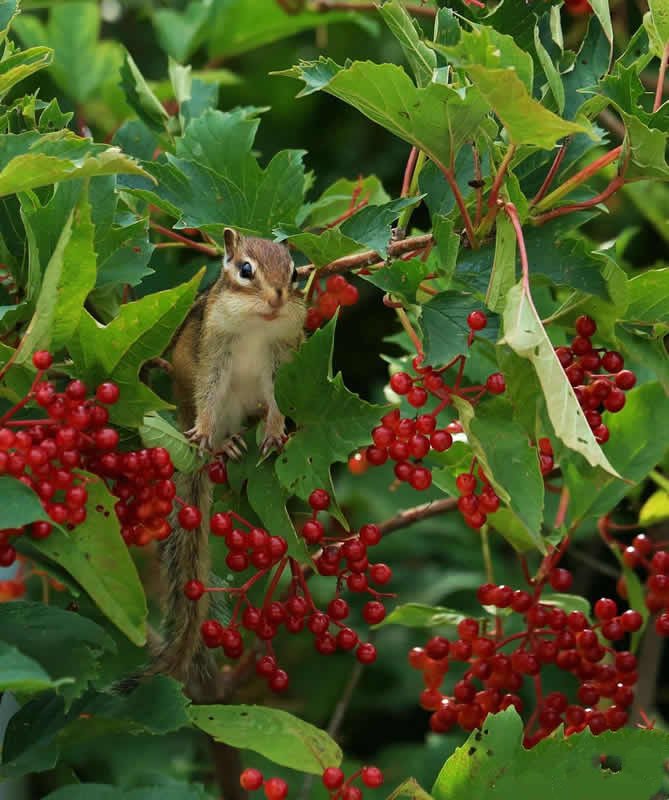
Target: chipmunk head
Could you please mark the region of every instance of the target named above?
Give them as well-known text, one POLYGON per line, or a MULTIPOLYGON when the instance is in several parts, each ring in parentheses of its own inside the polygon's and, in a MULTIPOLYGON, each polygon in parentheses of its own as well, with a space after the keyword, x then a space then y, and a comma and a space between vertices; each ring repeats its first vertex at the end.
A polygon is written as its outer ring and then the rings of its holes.
POLYGON ((263 238, 245 237, 227 227, 224 232, 225 254, 222 274, 227 296, 226 302, 234 303, 235 311, 270 322, 280 319, 303 322, 305 311, 301 292, 298 287, 297 273, 291 255, 285 246, 263 238))

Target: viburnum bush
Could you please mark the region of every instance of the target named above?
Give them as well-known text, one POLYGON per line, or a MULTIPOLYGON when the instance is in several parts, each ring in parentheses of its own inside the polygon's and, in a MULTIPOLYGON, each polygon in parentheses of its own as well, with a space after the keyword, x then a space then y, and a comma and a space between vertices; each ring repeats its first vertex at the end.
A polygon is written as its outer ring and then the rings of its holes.
POLYGON ((285 0, 37 4, 0 1, 0 706, 1 778, 25 781, 25 795, 53 800, 96 798, 285 798, 465 800, 484 797, 669 798, 665 641, 669 634, 669 436, 668 103, 664 100, 669 46, 668 0, 643 3, 572 0, 431 1, 285 0), (255 423, 242 433, 247 449, 238 461, 197 450, 177 427, 169 345, 199 295, 220 273, 226 227, 284 243, 292 252, 306 306, 305 341, 275 376, 275 396, 289 430, 282 451, 261 457, 255 423), (208 534, 211 570, 169 588, 200 629, 177 632, 202 643, 219 667, 219 696, 205 697, 149 666, 162 641, 161 543, 179 536, 185 550, 208 534), (212 508, 199 508, 179 489, 198 471, 209 477, 212 508))

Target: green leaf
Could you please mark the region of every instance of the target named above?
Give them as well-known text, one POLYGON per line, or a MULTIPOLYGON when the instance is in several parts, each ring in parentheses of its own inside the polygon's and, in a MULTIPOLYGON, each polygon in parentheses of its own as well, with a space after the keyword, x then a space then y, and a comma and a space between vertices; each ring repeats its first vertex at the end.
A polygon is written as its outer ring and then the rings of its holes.
POLYGON ((58 691, 69 701, 80 695, 97 673, 99 659, 104 651, 114 651, 114 642, 103 629, 90 620, 78 614, 40 603, 31 603, 20 601, 0 604, 0 628, 4 642, 18 649, 23 655, 39 664, 52 681, 59 681, 58 691))
POLYGON ((545 75, 559 114, 563 115, 565 104, 565 89, 559 71, 547 50, 542 43, 538 24, 534 29, 535 47, 541 65, 545 75))
POLYGON ((365 206, 352 217, 344 222, 340 228, 342 234, 376 252, 384 258, 387 258, 387 249, 391 236, 390 224, 398 218, 402 210, 413 207, 420 201, 422 197, 407 197, 397 199, 380 206, 365 206))
POLYGON ((669 737, 665 732, 628 728, 593 736, 589 730, 564 738, 559 732, 527 750, 522 745, 522 721, 513 707, 503 712, 488 716, 481 731, 473 732, 465 743, 446 761, 432 789, 434 800, 478 800, 482 798, 527 800, 537 797, 537 790, 548 800, 569 796, 573 800, 590 800, 606 796, 607 800, 627 800, 661 794, 665 774, 663 766, 669 744, 669 737), (606 768, 602 761, 603 755, 619 766, 615 769, 606 768), (559 777, 555 772, 555 764, 560 764, 559 777))
POLYGON ((357 22, 363 25, 364 19, 355 13, 330 11, 326 14, 308 10, 287 14, 281 6, 272 0, 254 0, 252 5, 245 0, 232 0, 223 4, 216 4, 216 15, 212 23, 208 38, 209 57, 229 58, 264 46, 270 43, 317 27, 344 22, 357 22))
POLYGON ((499 497, 513 512, 525 527, 536 547, 543 551, 544 547, 541 535, 544 499, 544 483, 540 472, 537 449, 530 444, 526 431, 513 418, 512 406, 508 401, 500 397, 482 403, 474 409, 470 403, 454 396, 453 401, 459 413, 459 418, 468 436, 468 440, 484 471, 499 497))
POLYGON ((346 236, 338 229, 327 229, 319 234, 309 233, 292 233, 288 226, 273 230, 279 241, 287 241, 301 252, 316 266, 322 266, 336 259, 361 249, 357 242, 346 236))
POLYGON ((225 113, 210 109, 189 124, 183 137, 177 140, 177 155, 167 154, 168 163, 145 163, 145 169, 158 181, 155 189, 146 182, 132 182, 129 188, 145 199, 155 203, 179 220, 177 227, 198 227, 222 240, 224 226, 230 225, 247 231, 266 236, 283 223, 294 223, 302 203, 307 184, 303 161, 304 151, 285 150, 275 154, 265 169, 261 168, 251 150, 258 124, 257 109, 240 109, 225 113), (221 148, 220 141, 226 141, 226 148, 221 148))
POLYGON ((118 424, 130 427, 141 425, 145 414, 171 407, 140 381, 138 376, 141 365, 150 358, 162 355, 193 303, 203 272, 199 271, 189 282, 168 290, 147 295, 140 300, 123 305, 117 317, 104 327, 84 310, 77 334, 70 343, 69 348, 73 358, 76 374, 93 386, 109 379, 119 385, 122 401, 110 408, 111 419, 118 424))
POLYGON ((394 624, 412 628, 428 628, 445 626, 450 627, 456 627, 467 615, 451 609, 439 606, 431 606, 419 603, 406 603, 395 607, 385 618, 382 622, 373 627, 377 628, 394 624))
POLYGON ((507 130, 510 141, 516 145, 534 145, 548 150, 552 148, 558 140, 566 136, 579 133, 589 133, 588 129, 582 125, 562 119, 547 109, 539 101, 534 100, 514 69, 493 69, 473 64, 465 67, 468 74, 507 130))
MULTIPOLYGON (((311 336, 301 347, 291 362, 284 364, 278 371, 275 386, 276 400, 282 412, 296 422, 296 428, 275 463, 276 473, 282 485, 305 501, 315 488, 325 488, 334 497, 329 467, 336 462, 346 462, 351 452, 357 448, 369 443, 370 431, 388 407, 368 404, 345 388, 341 374, 332 377, 332 355, 336 318, 311 336)), ((330 511, 345 524, 343 517, 334 501, 330 511)))
POLYGON ((377 64, 370 62, 356 62, 343 69, 332 60, 322 58, 317 62, 302 62, 292 69, 278 74, 305 80, 306 86, 298 96, 303 96, 318 90, 326 91, 353 106, 370 119, 426 153, 433 160, 448 168, 461 146, 472 139, 479 126, 486 116, 488 108, 477 87, 469 87, 464 98, 455 90, 443 84, 432 83, 423 88, 417 88, 401 67, 390 64, 377 64))
POLYGON ((669 268, 647 270, 627 282, 628 305, 623 318, 633 323, 653 325, 661 322, 669 324, 669 268))
POLYGON ((145 175, 144 171, 135 161, 124 154, 117 148, 93 143, 88 139, 79 137, 67 129, 51 133, 43 134, 33 131, 17 134, 0 135, 0 196, 21 192, 69 179, 119 173, 145 175))
POLYGON ((48 518, 37 495, 31 488, 12 476, 2 475, 0 479, 0 496, 2 500, 0 507, 0 529, 13 528, 18 528, 31 522, 48 518))
POLYGON ((585 598, 579 595, 566 594, 562 593, 547 593, 542 595, 541 602, 550 605, 557 607, 568 613, 572 611, 579 611, 584 614, 586 618, 590 618, 591 614, 590 602, 585 598))
POLYGON ((665 42, 669 42, 669 3, 665 0, 649 0, 649 7, 653 25, 661 40, 665 42))
POLYGON ((513 227, 506 215, 501 215, 497 217, 494 259, 486 296, 486 305, 495 312, 503 311, 507 295, 516 280, 515 268, 516 260, 516 239, 513 227))
POLYGON ((647 383, 626 393, 626 404, 622 411, 608 417, 605 421, 610 431, 610 438, 606 446, 607 455, 624 480, 617 479, 610 474, 600 471, 594 473, 583 466, 568 465, 565 476, 571 495, 570 513, 574 521, 607 513, 630 491, 630 482, 637 483, 643 480, 654 466, 662 460, 669 445, 669 432, 665 423, 669 410, 669 399, 659 383, 647 383))
POLYGON ((50 65, 53 59, 53 51, 46 47, 34 47, 14 54, 0 61, 0 99, 4 96, 14 85, 30 75, 50 65))
POLYGON ((53 681, 48 674, 37 661, 25 655, 16 648, 0 640, 0 691, 10 691, 16 693, 34 693, 43 691, 50 688, 55 688, 64 683, 72 683, 71 679, 64 678, 59 681, 53 681))
POLYGON ((659 489, 652 494, 644 503, 639 513, 639 525, 645 527, 655 525, 669 519, 669 493, 665 490, 659 489))
POLYGON ((79 785, 68 785, 54 791, 45 796, 43 800, 204 800, 208 800, 210 795, 206 793, 203 787, 196 784, 188 783, 172 782, 174 783, 161 783, 155 786, 143 786, 139 788, 123 788, 115 786, 96 783, 83 783, 79 785))
MULTIPOLYGON (((439 294, 423 305, 421 315, 421 327, 423 331, 425 355, 428 362, 434 366, 446 364, 456 356, 467 352, 470 330, 466 322, 468 314, 474 310, 480 310, 482 304, 474 295, 451 291, 446 291, 439 294)), ((477 332, 477 336, 495 342, 499 334, 499 319, 497 315, 489 314, 487 327, 477 332)))
POLYGON ((307 224, 316 227, 324 226, 338 218, 350 209, 355 202, 360 202, 366 199, 370 204, 381 205, 390 199, 378 177, 371 175, 354 181, 343 178, 336 181, 323 192, 317 200, 304 206, 297 219, 299 225, 307 224))
POLYGON ((0 0, 0 43, 3 41, 6 35, 12 21, 19 11, 19 0, 0 0))
POLYGON ((88 199, 88 191, 83 191, 77 205, 68 216, 46 268, 32 319, 22 340, 16 363, 27 364, 36 350, 50 350, 57 351, 67 344, 77 328, 87 296, 94 286, 96 278, 96 256, 93 243, 94 229, 91 220, 91 209, 88 199))
POLYGON ((126 95, 128 102, 137 113, 140 119, 151 129, 160 133, 165 132, 169 119, 169 115, 163 106, 151 90, 130 54, 126 53, 124 62, 121 71, 121 85, 126 95))
POLYGON ((433 72, 436 67, 436 58, 434 53, 422 39, 420 29, 406 10, 397 0, 393 0, 379 6, 379 11, 390 30, 398 41, 412 69, 418 86, 424 87, 432 81, 433 72))
POLYGON ((653 177, 665 180, 669 179, 669 166, 666 156, 666 140, 669 126, 665 123, 665 127, 661 129, 646 125, 634 115, 619 111, 625 124, 630 151, 630 155, 633 168, 629 170, 626 176, 648 179, 653 177))
POLYGON ((183 434, 163 417, 156 413, 150 413, 145 416, 139 429, 139 434, 145 447, 162 447, 169 451, 174 467, 180 472, 189 473, 203 466, 204 460, 198 456, 197 449, 192 446, 183 434))
POLYGON ((117 42, 98 42, 101 22, 99 4, 88 2, 68 2, 51 5, 49 19, 46 27, 34 16, 25 14, 17 19, 14 28, 25 45, 47 45, 54 49, 54 59, 50 71, 55 81, 62 90, 79 103, 89 101, 102 86, 116 80, 121 59, 121 49, 117 42))
POLYGON ((430 272, 428 265, 419 258, 414 258, 408 261, 395 261, 390 264, 372 272, 368 275, 361 275, 365 280, 406 303, 411 304, 416 303, 416 294, 421 283, 430 272))
POLYGON ((146 642, 146 625, 147 609, 145 595, 134 563, 122 538, 114 509, 116 498, 110 494, 103 482, 93 476, 88 476, 94 480, 88 482, 87 518, 71 533, 54 528, 48 538, 32 541, 31 546, 44 556, 63 567, 81 585, 105 616, 109 619, 135 644, 142 645, 146 642))
POLYGON ((563 116, 568 119, 573 119, 584 104, 588 98, 588 91, 593 91, 599 81, 608 71, 611 52, 611 39, 607 39, 601 26, 591 20, 572 69, 566 72, 562 77, 565 95, 565 107, 563 111, 563 116))
POLYGON ((503 317, 504 323, 504 338, 502 342, 508 344, 516 354, 531 361, 541 384, 549 416, 555 432, 567 447, 582 454, 592 466, 600 466, 613 476, 620 477, 596 441, 594 436, 543 326, 532 301, 531 297, 520 282, 509 291, 503 317))
POLYGON ((182 63, 186 61, 198 47, 203 38, 215 7, 207 2, 189 2, 183 13, 175 10, 166 8, 154 10, 151 16, 151 20, 156 32, 161 48, 173 58, 182 63))
POLYGON ((208 706, 192 706, 189 711, 192 722, 218 741, 240 749, 251 749, 278 764, 304 772, 320 775, 327 766, 337 766, 341 763, 342 755, 340 748, 325 732, 282 710, 267 707, 240 705, 212 705, 208 706))
POLYGON ((502 506, 495 512, 488 515, 487 521, 491 528, 498 532, 515 550, 521 553, 537 548, 544 552, 545 546, 543 540, 534 533, 530 535, 525 525, 510 508, 502 506))
POLYGON ((414 778, 409 778, 404 781, 388 796, 387 800, 395 800, 400 797, 408 797, 414 800, 433 800, 430 794, 427 793, 417 782, 414 778))

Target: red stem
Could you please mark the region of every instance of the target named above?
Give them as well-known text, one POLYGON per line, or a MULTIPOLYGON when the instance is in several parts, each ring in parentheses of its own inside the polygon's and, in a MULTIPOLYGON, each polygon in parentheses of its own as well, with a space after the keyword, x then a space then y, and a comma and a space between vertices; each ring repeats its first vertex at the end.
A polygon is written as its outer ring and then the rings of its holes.
POLYGON ((206 254, 211 257, 215 257, 221 254, 218 249, 196 242, 186 237, 181 235, 170 229, 151 221, 149 226, 157 232, 175 241, 185 244, 190 248, 206 254))
POLYGON ((657 112, 662 104, 662 100, 664 87, 664 81, 669 59, 669 43, 667 43, 664 50, 661 61, 658 76, 656 91, 654 99, 653 112, 657 112))
POLYGON ((503 207, 513 226, 517 241, 521 264, 523 288, 533 306, 530 290, 529 277, 529 266, 522 228, 517 210, 513 203, 505 203, 503 207))
POLYGON ((417 147, 413 146, 410 151, 405 168, 401 192, 401 197, 406 197, 409 195, 411 183, 413 176, 419 152, 417 147))
POLYGON ((10 419, 13 415, 27 404, 33 395, 36 388, 45 372, 44 370, 39 370, 27 394, 16 404, 5 413, 0 419, 0 426, 10 419))
POLYGON ((541 215, 533 218, 533 222, 538 225, 543 224, 548 221, 557 217, 592 207, 607 199, 617 191, 624 185, 625 181, 624 177, 619 175, 614 178, 602 192, 589 200, 579 203, 559 207, 541 215))
POLYGON ((451 189, 465 226, 469 242, 472 248, 476 248, 477 244, 471 219, 456 181, 455 176, 452 170, 440 165, 439 166, 451 189))
POLYGON ((568 145, 571 139, 567 139, 561 147, 556 155, 552 164, 539 190, 531 202, 530 206, 537 204, 545 195, 553 181, 565 157, 568 145))

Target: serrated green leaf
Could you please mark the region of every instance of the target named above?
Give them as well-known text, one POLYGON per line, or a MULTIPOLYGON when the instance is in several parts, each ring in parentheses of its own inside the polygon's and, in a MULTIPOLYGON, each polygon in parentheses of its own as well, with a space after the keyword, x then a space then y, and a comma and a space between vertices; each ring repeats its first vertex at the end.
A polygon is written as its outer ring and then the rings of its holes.
POLYGON ((430 271, 428 265, 418 257, 407 261, 397 260, 386 266, 362 276, 365 280, 397 298, 401 299, 405 302, 411 304, 416 303, 416 294, 421 283, 430 271))
POLYGON ((357 448, 369 443, 370 431, 388 407, 368 404, 345 388, 340 372, 333 379, 331 362, 336 318, 315 333, 304 343, 291 362, 284 364, 278 371, 275 386, 276 400, 282 412, 296 422, 296 431, 292 434, 275 463, 275 470, 281 484, 291 492, 305 500, 315 488, 324 488, 330 492, 334 502, 330 511, 346 525, 340 510, 334 501, 330 471, 331 465, 336 462, 346 462, 351 452, 357 448), (310 376, 306 382, 303 376, 310 376))
POLYGON ((669 268, 648 270, 627 281, 628 305, 624 315, 624 319, 637 324, 656 324, 660 322, 669 323, 669 268))
POLYGON ((55 688, 64 683, 72 683, 72 679, 64 678, 54 682, 38 662, 22 653, 17 648, 0 641, 0 691, 10 691, 16 693, 34 693, 44 691, 51 688, 55 688))
POLYGON ((203 271, 200 271, 188 282, 174 288, 148 295, 137 301, 123 305, 117 317, 104 327, 85 311, 82 315, 77 335, 70 341, 69 348, 74 361, 74 371, 92 387, 104 381, 114 381, 120 388, 121 402, 110 408, 111 419, 118 424, 130 427, 139 426, 147 413, 171 407, 139 380, 139 371, 142 364, 150 358, 162 355, 193 303, 203 271))
MULTIPOLYGON (((427 361, 434 366, 446 364, 459 354, 467 353, 468 339, 471 331, 466 322, 468 314, 472 311, 481 309, 481 302, 473 295, 452 291, 440 293, 423 305, 421 315, 421 326, 424 337, 424 348, 427 361)), ((499 334, 499 317, 490 313, 487 326, 482 331, 477 331, 476 336, 495 342, 499 334)))
POLYGON ((612 415, 606 415, 605 422, 610 432, 610 438, 606 446, 607 455, 624 481, 602 471, 595 472, 570 464, 564 472, 571 496, 570 513, 573 521, 607 513, 630 491, 630 482, 637 483, 644 479, 650 470, 665 456, 669 442, 669 432, 665 423, 669 410, 669 399, 659 383, 648 383, 626 393, 626 403, 622 411, 612 415))
POLYGON ((110 494, 104 483, 93 476, 88 476, 92 479, 88 483, 87 519, 71 533, 54 528, 48 538, 33 541, 32 546, 44 556, 64 568, 83 588, 106 617, 134 643, 141 646, 146 642, 146 624, 147 610, 145 594, 134 563, 120 534, 120 528, 114 509, 116 498, 110 494))
POLYGON ((563 115, 565 104, 565 91, 558 67, 557 68, 550 55, 542 43, 538 24, 534 30, 535 44, 535 48, 540 62, 545 75, 559 114, 563 115))
POLYGON ((417 782, 414 778, 409 778, 404 781, 389 795, 387 800, 395 800, 399 797, 408 797, 414 800, 433 800, 430 794, 425 791, 417 782))
POLYGON ((216 740, 241 749, 250 749, 279 764, 304 772, 321 774, 327 766, 337 766, 341 763, 342 755, 340 748, 324 731, 282 710, 257 706, 212 705, 208 706, 191 706, 189 711, 192 722, 216 740))
POLYGON ((304 206, 297 219, 297 224, 302 225, 308 222, 311 226, 318 227, 326 225, 338 218, 352 207, 356 203, 365 200, 370 204, 379 205, 388 202, 390 198, 378 177, 373 175, 355 180, 350 180, 343 178, 336 181, 323 192, 317 200, 304 206))
POLYGON ((401 67, 390 64, 377 64, 370 62, 356 62, 345 68, 339 67, 334 61, 322 58, 317 62, 303 62, 292 69, 277 74, 304 80, 306 85, 298 97, 320 90, 333 95, 355 107, 370 119, 426 153, 430 158, 448 168, 461 146, 471 139, 487 114, 488 108, 477 87, 468 87, 465 99, 455 90, 443 84, 432 83, 423 88, 417 88, 401 67))
POLYGON ((665 48, 668 41, 669 43, 669 3, 665 0, 649 0, 648 6, 649 6, 651 17, 654 27, 658 34, 661 40, 665 42, 665 48))
POLYGON ((0 507, 0 529, 17 528, 37 520, 49 519, 36 493, 30 488, 16 478, 4 474, 0 479, 0 496, 2 500, 0 507))
POLYGON ((633 797, 650 797, 662 791, 665 761, 669 738, 665 732, 629 728, 594 736, 588 730, 564 738, 560 732, 543 740, 531 749, 524 749, 521 742, 523 723, 515 710, 511 708, 498 714, 487 716, 481 731, 472 732, 469 738, 445 763, 432 789, 434 800, 478 800, 483 797, 490 798, 525 800, 536 797, 538 792, 547 800, 555 800, 568 796, 573 800, 589 800, 606 795, 607 800, 629 800, 633 797), (615 771, 604 767, 601 759, 602 755, 618 760, 621 768, 615 771), (559 772, 555 772, 555 764, 560 764, 559 772))
POLYGON ((91 209, 88 199, 88 191, 83 191, 77 205, 68 216, 46 268, 32 319, 23 337, 17 358, 17 363, 27 364, 36 350, 58 351, 69 342, 77 327, 88 295, 95 285, 96 277, 96 256, 93 243, 94 229, 91 219, 91 209))
POLYGON ((144 175, 144 171, 135 161, 124 154, 117 148, 93 143, 88 139, 79 137, 67 129, 44 134, 33 131, 17 134, 0 135, 0 196, 22 192, 61 181, 98 175, 105 175, 118 173, 144 175))
POLYGON ((163 447, 169 452, 173 465, 179 472, 190 473, 203 466, 204 460, 198 456, 197 451, 180 431, 172 425, 163 417, 154 412, 145 416, 139 429, 139 434, 145 447, 163 447))
POLYGON ((30 75, 49 66, 53 59, 53 51, 47 47, 34 47, 14 54, 0 61, 0 98, 4 96, 14 85, 30 75))
POLYGON ((599 80, 607 73, 610 61, 611 47, 610 39, 607 39, 601 26, 591 19, 586 35, 581 45, 572 69, 566 72, 562 77, 565 95, 565 106, 563 112, 564 117, 573 120, 577 113, 588 99, 589 93, 595 90, 599 80))
POLYGON ((306 232, 292 233, 290 228, 284 226, 273 231, 278 241, 287 241, 305 255, 312 263, 318 267, 325 265, 336 259, 360 250, 361 246, 354 240, 346 236, 338 229, 327 229, 318 234, 306 232))
POLYGON ((58 692, 64 696, 68 703, 86 690, 89 681, 97 675, 99 659, 104 651, 114 651, 114 642, 101 627, 83 616, 41 603, 30 603, 21 601, 0 604, 0 628, 4 642, 18 649, 22 654, 38 663, 54 681, 59 681, 58 692))
POLYGON ((663 522, 669 518, 669 492, 661 489, 654 492, 644 503, 639 513, 639 526, 651 526, 663 522))
POLYGON ((600 466, 613 476, 620 477, 596 441, 572 388, 556 355, 531 299, 521 281, 509 291, 503 316, 504 324, 504 337, 502 342, 509 345, 518 355, 532 362, 543 391, 549 416, 556 434, 568 447, 584 456, 592 466, 600 466))
POLYGON ((373 627, 378 628, 394 624, 411 628, 456 627, 467 615, 452 609, 439 606, 431 606, 419 603, 406 603, 395 607, 381 622, 373 627))
POLYGON ((380 206, 373 206, 367 205, 342 224, 340 229, 343 234, 358 243, 374 251, 384 258, 387 258, 387 250, 391 237, 390 224, 395 221, 403 210, 414 207, 420 201, 422 197, 404 197, 391 201, 380 206))
POLYGON ((514 420, 511 404, 500 396, 479 405, 474 409, 470 403, 454 396, 453 401, 459 413, 459 418, 468 436, 468 440, 486 475, 500 498, 522 522, 536 547, 543 551, 544 546, 541 534, 541 524, 543 516, 544 488, 536 447, 530 445, 526 431, 514 420))
POLYGON ((531 536, 523 522, 519 518, 510 508, 502 506, 495 512, 488 515, 487 520, 490 527, 497 532, 517 551, 521 553, 538 548, 543 552, 545 547, 545 543, 534 535, 531 536))
POLYGON ((503 310, 508 292, 516 281, 516 239, 512 225, 505 215, 497 218, 495 241, 495 251, 492 269, 486 295, 486 305, 492 310, 499 313, 503 310))
POLYGON ((432 80, 432 75, 436 65, 436 58, 434 53, 421 38, 420 30, 404 7, 396 0, 379 5, 379 11, 386 24, 400 44, 405 56, 411 67, 418 85, 422 87, 428 85, 432 80))
POLYGON ((162 8, 155 9, 151 17, 161 48, 170 56, 179 62, 185 62, 197 48, 204 37, 207 25, 211 20, 212 14, 215 10, 215 6, 208 2, 189 2, 183 12, 167 8, 162 8))

